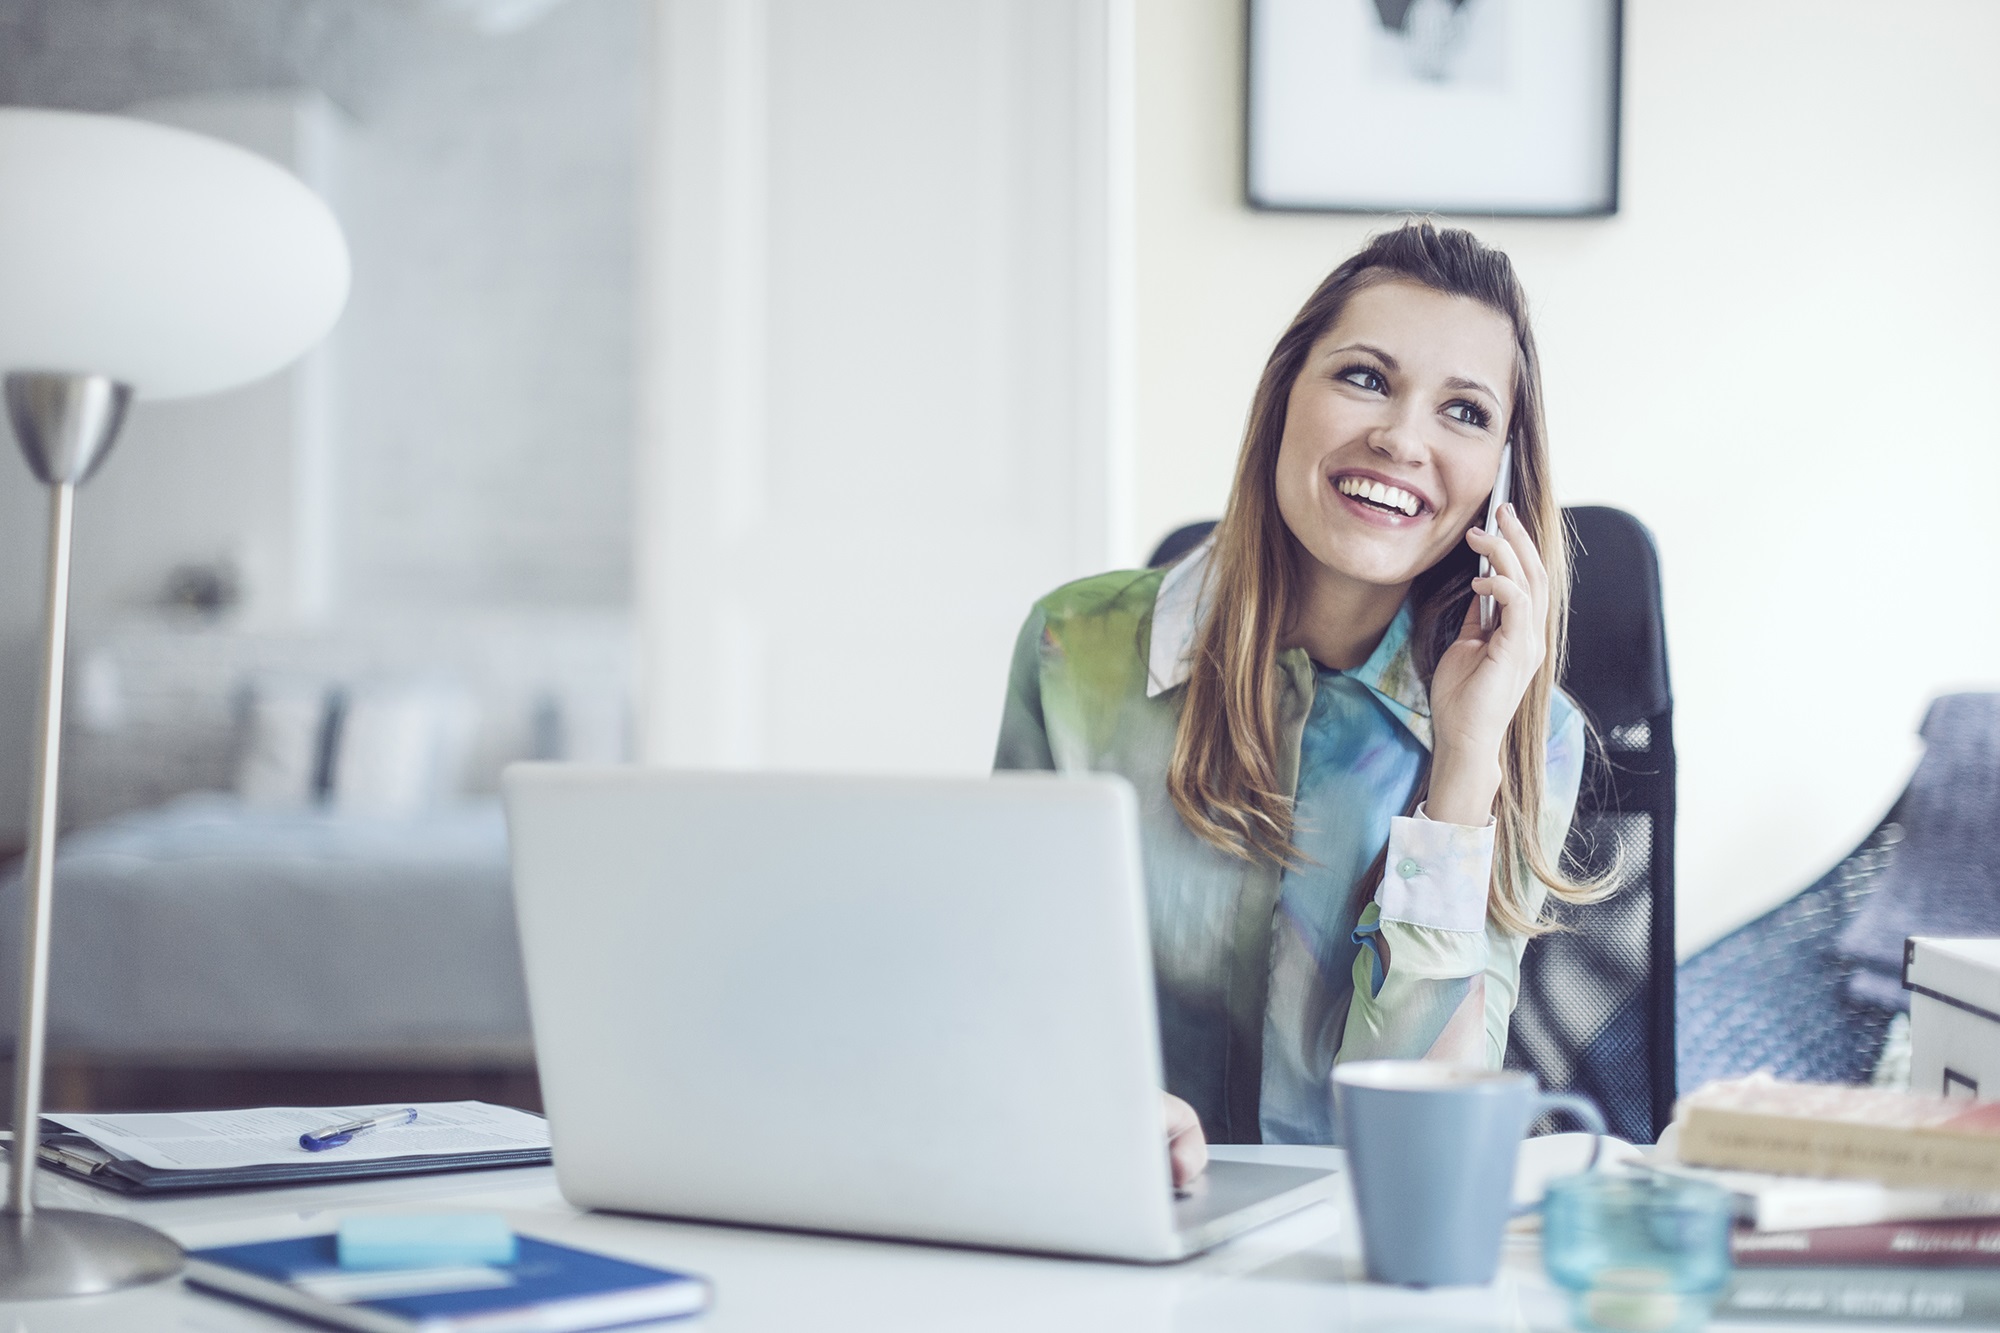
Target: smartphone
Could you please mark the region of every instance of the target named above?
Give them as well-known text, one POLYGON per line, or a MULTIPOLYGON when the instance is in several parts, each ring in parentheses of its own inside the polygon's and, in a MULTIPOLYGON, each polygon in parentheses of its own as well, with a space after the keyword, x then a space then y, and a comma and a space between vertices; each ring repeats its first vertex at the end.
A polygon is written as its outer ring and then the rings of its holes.
MULTIPOLYGON (((1512 445, 1510 441, 1503 445, 1498 473, 1490 498, 1484 528, 1485 533, 1490 536, 1498 535, 1498 514, 1500 507, 1510 501, 1512 445)), ((1479 599, 1479 621, 1482 631, 1491 632, 1497 624, 1497 609, 1495 597, 1483 594, 1479 599)), ((1489 577, 1492 573, 1490 560, 1483 555, 1479 561, 1478 573, 1481 578, 1489 577)))

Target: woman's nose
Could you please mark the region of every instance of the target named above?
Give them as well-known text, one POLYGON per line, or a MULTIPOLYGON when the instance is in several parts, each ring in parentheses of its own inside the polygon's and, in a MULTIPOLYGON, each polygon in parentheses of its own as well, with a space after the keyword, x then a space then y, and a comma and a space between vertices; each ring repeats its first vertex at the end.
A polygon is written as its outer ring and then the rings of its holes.
POLYGON ((1420 461, 1423 455, 1421 437, 1416 424, 1407 413, 1398 412, 1383 420, 1369 436, 1368 443, 1378 455, 1395 462, 1407 465, 1420 461))

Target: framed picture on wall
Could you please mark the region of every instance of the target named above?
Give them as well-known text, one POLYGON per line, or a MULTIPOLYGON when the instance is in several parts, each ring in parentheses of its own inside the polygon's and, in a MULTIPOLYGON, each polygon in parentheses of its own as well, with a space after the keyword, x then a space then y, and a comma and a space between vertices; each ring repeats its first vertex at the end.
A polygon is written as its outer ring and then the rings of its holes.
POLYGON ((1263 209, 1545 216, 1603 216, 1617 212, 1622 0, 1249 0, 1246 190, 1250 204, 1263 209))

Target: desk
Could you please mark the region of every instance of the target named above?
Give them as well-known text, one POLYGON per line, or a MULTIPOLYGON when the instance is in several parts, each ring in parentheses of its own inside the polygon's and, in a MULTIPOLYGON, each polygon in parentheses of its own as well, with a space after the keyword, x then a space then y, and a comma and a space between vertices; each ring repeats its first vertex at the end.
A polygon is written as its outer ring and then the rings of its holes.
MULTIPOLYGON (((529 1168, 136 1202, 44 1173, 38 1197, 50 1205, 120 1212, 161 1228, 189 1248, 330 1231, 344 1211, 474 1209, 502 1211, 520 1233, 704 1274, 716 1281, 716 1305, 704 1319, 679 1326, 707 1333, 821 1330, 884 1333, 947 1330, 1118 1333, 1199 1333, 1204 1330, 1410 1330, 1512 1333, 1566 1328, 1564 1304, 1542 1275, 1533 1238, 1510 1235, 1500 1277, 1492 1287, 1421 1292, 1360 1283, 1356 1233, 1348 1204, 1319 1204, 1180 1265, 1143 1267, 694 1225, 582 1212, 561 1200, 551 1168, 529 1168)), ((58 1302, 0 1304, 0 1332, 178 1330, 214 1333, 311 1327, 187 1290, 176 1282, 105 1296, 58 1302)), ((1339 1161, 1337 1148, 1215 1148, 1216 1157, 1317 1164, 1339 1161)))

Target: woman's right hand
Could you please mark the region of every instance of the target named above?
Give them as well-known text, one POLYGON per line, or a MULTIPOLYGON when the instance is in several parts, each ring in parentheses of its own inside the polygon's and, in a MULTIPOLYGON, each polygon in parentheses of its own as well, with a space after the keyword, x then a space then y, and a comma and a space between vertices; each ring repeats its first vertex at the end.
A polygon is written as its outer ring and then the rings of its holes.
POLYGON ((1201 1174, 1208 1162, 1208 1150, 1198 1115, 1187 1102, 1163 1091, 1167 1143, 1174 1187, 1179 1188, 1187 1186, 1201 1174))

